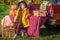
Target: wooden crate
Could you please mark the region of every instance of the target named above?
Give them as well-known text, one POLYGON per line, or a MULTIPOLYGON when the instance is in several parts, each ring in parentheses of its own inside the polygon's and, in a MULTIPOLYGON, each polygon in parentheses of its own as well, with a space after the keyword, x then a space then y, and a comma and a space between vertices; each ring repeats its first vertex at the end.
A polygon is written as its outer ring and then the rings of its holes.
POLYGON ((15 34, 15 28, 13 26, 13 28, 8 26, 3 28, 2 29, 2 38, 9 38, 14 36, 15 34))

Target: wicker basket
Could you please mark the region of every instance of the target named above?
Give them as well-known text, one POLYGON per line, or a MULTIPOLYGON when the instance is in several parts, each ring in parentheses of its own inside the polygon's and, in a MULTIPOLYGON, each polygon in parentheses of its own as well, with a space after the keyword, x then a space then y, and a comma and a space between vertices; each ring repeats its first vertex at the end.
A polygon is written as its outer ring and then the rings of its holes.
POLYGON ((9 26, 2 28, 2 38, 9 38, 14 36, 15 34, 15 28, 10 26, 9 26))

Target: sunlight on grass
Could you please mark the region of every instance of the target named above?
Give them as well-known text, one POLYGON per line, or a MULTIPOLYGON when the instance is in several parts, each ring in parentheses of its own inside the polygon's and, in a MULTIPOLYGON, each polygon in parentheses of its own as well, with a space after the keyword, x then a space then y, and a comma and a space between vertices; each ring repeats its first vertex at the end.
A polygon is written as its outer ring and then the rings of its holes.
POLYGON ((43 24, 40 28, 46 28, 43 24))

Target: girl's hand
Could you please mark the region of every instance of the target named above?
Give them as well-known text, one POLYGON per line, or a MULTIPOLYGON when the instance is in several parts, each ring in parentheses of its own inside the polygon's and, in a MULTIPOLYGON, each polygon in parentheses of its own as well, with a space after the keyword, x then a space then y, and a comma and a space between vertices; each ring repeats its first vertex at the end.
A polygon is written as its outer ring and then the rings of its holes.
POLYGON ((28 16, 25 17, 28 18, 28 16))
POLYGON ((11 22, 8 26, 14 26, 14 23, 11 22))

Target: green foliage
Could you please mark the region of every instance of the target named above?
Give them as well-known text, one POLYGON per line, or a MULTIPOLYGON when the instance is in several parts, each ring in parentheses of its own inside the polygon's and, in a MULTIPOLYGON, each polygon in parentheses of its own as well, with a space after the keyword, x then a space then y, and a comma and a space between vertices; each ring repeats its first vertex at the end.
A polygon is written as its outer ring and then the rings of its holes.
POLYGON ((0 36, 2 33, 1 26, 1 22, 2 18, 8 14, 9 12, 9 10, 10 6, 5 4, 0 4, 0 36))
POLYGON ((3 12, 6 6, 5 4, 0 4, 0 12, 3 12))
POLYGON ((0 4, 0 12, 3 12, 9 9, 9 5, 8 8, 6 4, 0 4))
POLYGON ((9 4, 13 4, 18 2, 20 0, 0 0, 0 3, 9 4))

